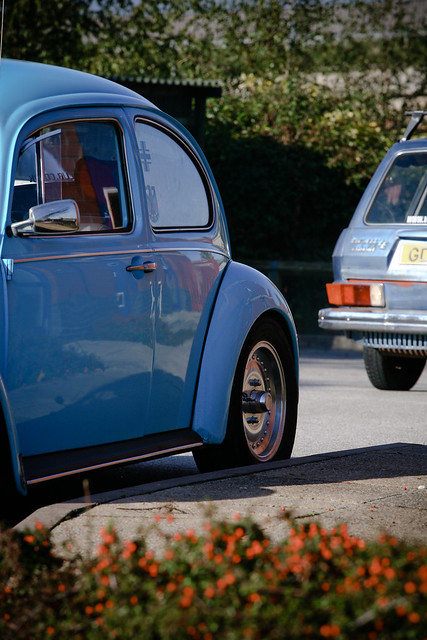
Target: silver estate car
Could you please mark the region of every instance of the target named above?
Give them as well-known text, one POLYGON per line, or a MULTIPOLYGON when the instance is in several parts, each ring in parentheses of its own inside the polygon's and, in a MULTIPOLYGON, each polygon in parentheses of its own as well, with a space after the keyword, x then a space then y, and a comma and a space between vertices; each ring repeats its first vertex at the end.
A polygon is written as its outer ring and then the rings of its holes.
POLYGON ((408 390, 417 382, 424 368, 427 355, 427 138, 410 139, 427 111, 406 112, 411 118, 402 139, 391 147, 374 174, 353 216, 348 228, 341 233, 333 253, 334 282, 326 285, 329 303, 335 306, 319 310, 319 327, 331 330, 344 330, 349 337, 362 340, 365 367, 370 381, 376 388, 386 390, 408 390))

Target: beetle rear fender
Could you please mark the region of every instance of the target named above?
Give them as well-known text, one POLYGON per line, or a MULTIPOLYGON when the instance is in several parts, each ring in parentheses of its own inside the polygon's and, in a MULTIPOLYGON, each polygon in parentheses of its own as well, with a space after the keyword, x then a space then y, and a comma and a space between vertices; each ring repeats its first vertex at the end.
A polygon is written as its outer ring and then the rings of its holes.
POLYGON ((268 278, 251 267, 235 262, 230 262, 224 275, 214 307, 206 340, 201 364, 193 417, 193 430, 200 435, 205 443, 218 444, 224 439, 226 431, 230 398, 235 371, 240 353, 249 332, 262 316, 273 314, 282 325, 287 336, 294 355, 296 374, 298 378, 298 346, 296 330, 290 309, 280 292, 268 278))
POLYGON ((0 478, 2 490, 6 484, 7 493, 25 496, 27 492, 27 488, 18 443, 15 427, 2 377, 0 377, 0 478))

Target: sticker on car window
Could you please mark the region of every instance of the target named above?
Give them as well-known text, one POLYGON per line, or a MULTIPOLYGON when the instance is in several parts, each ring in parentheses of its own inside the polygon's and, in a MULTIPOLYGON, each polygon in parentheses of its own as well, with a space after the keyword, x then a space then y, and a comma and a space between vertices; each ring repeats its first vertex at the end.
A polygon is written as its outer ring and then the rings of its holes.
POLYGON ((150 150, 148 148, 143 140, 139 140, 139 153, 143 169, 147 173, 150 169, 150 164, 152 163, 150 150))
POLYGON ((408 216, 406 222, 410 224, 427 224, 427 216, 421 215, 423 216, 415 215, 413 216, 408 216))

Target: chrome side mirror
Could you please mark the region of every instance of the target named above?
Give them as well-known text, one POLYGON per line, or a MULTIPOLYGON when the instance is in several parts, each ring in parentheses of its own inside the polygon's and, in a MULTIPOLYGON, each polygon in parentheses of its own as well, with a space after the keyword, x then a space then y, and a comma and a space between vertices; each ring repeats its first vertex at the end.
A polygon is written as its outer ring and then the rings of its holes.
POLYGON ((29 211, 29 218, 20 222, 12 223, 11 228, 14 236, 25 236, 38 234, 65 233, 74 233, 79 229, 80 221, 80 213, 77 203, 71 199, 64 199, 50 202, 31 207, 29 211))

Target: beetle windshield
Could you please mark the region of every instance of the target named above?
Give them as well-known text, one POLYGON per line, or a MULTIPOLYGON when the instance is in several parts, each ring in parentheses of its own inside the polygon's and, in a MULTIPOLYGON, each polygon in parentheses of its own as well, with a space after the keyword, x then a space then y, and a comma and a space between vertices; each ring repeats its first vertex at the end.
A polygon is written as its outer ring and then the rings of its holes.
POLYGON ((370 223, 391 224, 395 223, 420 224, 427 224, 427 153, 408 153, 399 155, 387 173, 379 189, 367 215, 366 221, 370 223))

